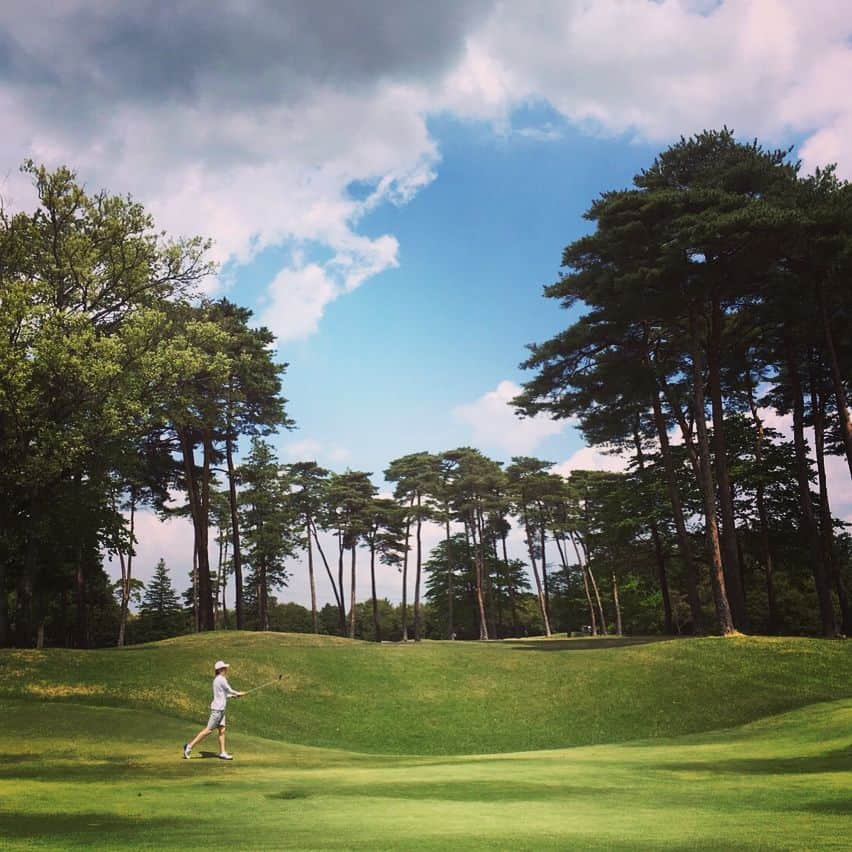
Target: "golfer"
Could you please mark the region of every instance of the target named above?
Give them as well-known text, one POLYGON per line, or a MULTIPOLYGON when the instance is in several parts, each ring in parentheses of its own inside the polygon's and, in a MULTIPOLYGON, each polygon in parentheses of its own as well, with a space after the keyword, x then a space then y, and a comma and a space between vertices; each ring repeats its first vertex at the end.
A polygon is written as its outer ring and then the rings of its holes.
POLYGON ((215 676, 212 684, 213 698, 210 706, 211 712, 206 727, 199 732, 192 741, 184 744, 183 754, 186 759, 190 758, 193 747, 218 728, 219 753, 218 757, 223 760, 232 760, 233 756, 225 750, 225 739, 226 721, 225 714, 228 697, 241 697, 247 693, 234 690, 229 684, 224 674, 230 666, 225 662, 220 660, 214 664, 215 676))

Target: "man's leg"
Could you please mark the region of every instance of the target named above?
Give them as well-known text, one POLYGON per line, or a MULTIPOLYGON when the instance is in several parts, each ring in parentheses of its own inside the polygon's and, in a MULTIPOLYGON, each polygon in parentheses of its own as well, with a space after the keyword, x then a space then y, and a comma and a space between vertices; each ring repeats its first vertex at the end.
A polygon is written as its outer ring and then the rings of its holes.
POLYGON ((188 744, 190 749, 194 747, 198 743, 212 733, 211 729, 205 727, 200 731, 192 741, 188 744))
POLYGON ((226 727, 223 725, 218 727, 218 732, 219 750, 220 754, 225 753, 225 733, 226 727))

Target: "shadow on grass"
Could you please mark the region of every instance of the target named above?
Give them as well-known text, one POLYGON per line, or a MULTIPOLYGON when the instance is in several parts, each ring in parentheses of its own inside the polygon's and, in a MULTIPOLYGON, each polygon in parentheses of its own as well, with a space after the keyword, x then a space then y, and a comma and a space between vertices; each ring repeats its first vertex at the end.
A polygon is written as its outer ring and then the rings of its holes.
POLYGON ((848 799, 836 799, 809 803, 801 807, 800 810, 814 813, 834 815, 852 815, 852 800, 848 799))
POLYGON ((852 771, 852 746, 822 754, 806 757, 768 758, 722 760, 716 763, 702 762, 690 762, 656 765, 656 770, 742 774, 786 775, 833 773, 852 771))
POLYGON ((0 810, 0 824, 3 828, 0 837, 6 836, 18 840, 25 838, 49 839, 54 837, 67 841, 69 837, 79 839, 81 835, 88 835, 93 843, 97 835, 111 836, 129 832, 141 837, 140 832, 181 829, 185 830, 192 821, 184 817, 158 818, 123 816, 110 813, 89 812, 57 813, 25 813, 0 810))
POLYGON ((583 639, 539 640, 503 640, 502 644, 509 646, 514 650, 533 651, 562 651, 597 650, 606 648, 648 644, 669 641, 676 641, 674 637, 665 636, 651 637, 604 637, 583 639))
MULTIPOLYGON (((443 782, 386 784, 347 786, 322 789, 322 795, 413 800, 433 800, 459 802, 492 802, 561 801, 597 799, 614 796, 624 796, 624 790, 614 787, 592 787, 584 785, 561 785, 498 781, 492 782, 479 780, 474 782, 449 781, 443 782)), ((308 798, 313 794, 309 791, 289 789, 268 797, 275 799, 308 798)))

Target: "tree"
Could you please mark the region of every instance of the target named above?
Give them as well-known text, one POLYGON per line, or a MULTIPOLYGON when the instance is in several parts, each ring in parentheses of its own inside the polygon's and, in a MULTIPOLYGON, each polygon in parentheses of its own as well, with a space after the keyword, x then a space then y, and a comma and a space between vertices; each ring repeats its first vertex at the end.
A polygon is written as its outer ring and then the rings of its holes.
MULTIPOLYGON (((319 633, 319 620, 317 608, 313 555, 313 543, 317 542, 317 519, 322 518, 325 501, 325 490, 330 472, 312 461, 291 464, 285 468, 286 476, 291 484, 290 501, 293 507, 294 514, 305 531, 298 541, 299 546, 307 552, 313 633, 319 633)), ((342 607, 342 600, 324 554, 320 547, 320 551, 338 608, 342 607)))
POLYGON ((325 495, 328 503, 328 510, 337 531, 339 554, 339 584, 341 592, 341 604, 343 600, 343 558, 345 550, 349 548, 351 557, 350 570, 350 600, 348 630, 346 625, 345 610, 341 609, 341 635, 348 634, 350 638, 355 638, 355 610, 357 550, 359 541, 369 528, 372 502, 377 490, 370 480, 371 473, 347 470, 344 474, 333 474, 330 478, 325 495))
POLYGON ((275 338, 267 328, 250 328, 249 323, 253 312, 224 299, 209 304, 209 316, 226 334, 225 343, 229 368, 225 383, 222 387, 220 404, 223 420, 218 438, 224 443, 231 522, 232 563, 235 580, 236 629, 244 629, 242 590, 242 556, 238 518, 237 481, 234 463, 234 447, 240 435, 259 436, 268 435, 281 427, 293 429, 293 422, 286 416, 285 401, 281 394, 282 379, 288 365, 275 363, 272 348, 275 338))
POLYGON ((245 532, 246 563, 251 572, 252 597, 256 600, 258 629, 270 630, 269 609, 271 591, 286 584, 288 577, 284 562, 295 552, 297 532, 288 499, 289 483, 285 480, 270 445, 260 437, 252 437, 250 454, 239 468, 238 474, 244 486, 239 496, 242 512, 241 525, 245 532))
POLYGON ((178 597, 174 589, 164 560, 160 559, 155 569, 154 576, 146 588, 140 609, 139 628, 140 638, 144 641, 153 641, 175 635, 182 632, 183 614, 178 597))
POLYGON ((400 507, 392 500, 374 497, 371 504, 366 507, 366 527, 363 535, 370 552, 370 566, 374 636, 376 642, 382 642, 382 636, 376 587, 375 566, 375 559, 378 552, 381 563, 397 567, 403 560, 404 544, 404 514, 400 507))
MULTIPOLYGON (((436 456, 426 452, 418 452, 401 457, 392 461, 384 473, 386 480, 395 484, 395 497, 403 506, 407 505, 409 522, 414 521, 416 532, 415 619, 415 642, 422 638, 422 616, 420 605, 421 571, 422 567, 422 523, 432 515, 428 497, 435 494, 438 488, 440 461, 436 456)), ((406 640, 405 603, 408 543, 406 536, 406 545, 403 576, 403 638, 406 640)))
MULTIPOLYGON (((0 489, 0 503, 9 507, 0 522, 13 526, 0 533, 7 549, 0 584, 16 583, 15 634, 19 645, 31 644, 40 615, 33 603, 54 580, 47 555, 62 532, 52 521, 57 489, 98 491, 100 510, 89 517, 91 529, 69 528, 67 545, 74 551, 78 640, 86 636, 84 593, 93 556, 113 535, 110 475, 127 455, 123 450, 143 431, 150 414, 155 362, 167 330, 166 302, 186 299, 211 268, 204 258, 207 246, 201 239, 172 242, 153 230, 153 222, 138 203, 104 193, 88 195, 68 168, 49 172, 29 162, 25 166, 36 187, 40 203, 32 214, 0 215, 0 489)), ((0 606, 0 634, 7 632, 0 606)))

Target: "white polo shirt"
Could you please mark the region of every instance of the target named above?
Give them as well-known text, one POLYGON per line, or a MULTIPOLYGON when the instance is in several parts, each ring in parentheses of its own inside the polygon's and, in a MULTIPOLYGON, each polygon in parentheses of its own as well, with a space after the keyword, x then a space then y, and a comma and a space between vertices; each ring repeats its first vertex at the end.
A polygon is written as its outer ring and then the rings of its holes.
POLYGON ((225 710, 228 697, 237 695, 237 691, 233 690, 223 674, 217 674, 212 683, 213 695, 213 699, 210 706, 210 710, 225 710))

